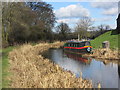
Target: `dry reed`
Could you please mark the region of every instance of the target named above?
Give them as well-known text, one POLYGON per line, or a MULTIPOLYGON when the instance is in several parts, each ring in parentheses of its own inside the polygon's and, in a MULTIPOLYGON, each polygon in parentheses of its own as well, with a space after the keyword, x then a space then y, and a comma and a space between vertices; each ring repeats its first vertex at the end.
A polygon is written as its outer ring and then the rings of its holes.
POLYGON ((95 52, 92 54, 88 54, 90 55, 86 54, 83 56, 88 56, 100 59, 113 60, 120 60, 119 55, 120 57, 120 54, 118 50, 112 50, 108 48, 104 48, 100 49, 96 49, 92 52, 95 52))
POLYGON ((75 75, 67 71, 65 71, 56 64, 47 59, 43 59, 45 58, 41 56, 41 53, 46 50, 53 47, 55 48, 59 48, 62 44, 63 46, 63 42, 55 42, 57 43, 50 44, 46 43, 42 44, 39 44, 35 46, 27 45, 27 44, 20 47, 19 49, 15 49, 11 52, 9 54, 10 72, 13 74, 10 77, 11 83, 10 87, 13 88, 92 88, 92 82, 90 82, 89 80, 85 80, 81 78, 83 77, 77 78, 76 79, 75 75))

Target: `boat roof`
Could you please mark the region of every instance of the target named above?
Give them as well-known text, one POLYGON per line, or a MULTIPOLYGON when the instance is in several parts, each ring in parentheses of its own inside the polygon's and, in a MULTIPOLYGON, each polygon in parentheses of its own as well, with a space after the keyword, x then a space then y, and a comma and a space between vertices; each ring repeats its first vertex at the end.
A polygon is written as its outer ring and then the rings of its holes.
POLYGON ((90 41, 82 41, 73 40, 65 42, 68 43, 78 43, 85 42, 83 43, 88 42, 90 41))

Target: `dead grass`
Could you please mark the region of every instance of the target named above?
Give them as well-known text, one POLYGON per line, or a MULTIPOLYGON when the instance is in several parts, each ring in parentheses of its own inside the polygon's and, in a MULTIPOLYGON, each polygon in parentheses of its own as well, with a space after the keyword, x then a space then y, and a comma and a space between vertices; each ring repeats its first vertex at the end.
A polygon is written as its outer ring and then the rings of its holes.
POLYGON ((62 44, 63 46, 63 41, 62 43, 58 42, 51 44, 43 43, 45 44, 38 44, 34 46, 28 45, 24 45, 19 48, 20 49, 15 49, 11 52, 9 54, 10 72, 12 72, 12 74, 10 78, 9 79, 11 80, 11 84, 10 87, 13 88, 92 88, 92 83, 90 81, 86 80, 84 80, 80 77, 81 78, 76 78, 75 75, 67 71, 65 71, 62 69, 57 65, 51 62, 47 59, 44 59, 40 54, 44 51, 50 48, 54 47, 55 48, 59 48, 62 44))
POLYGON ((87 55, 89 54, 84 55, 87 56, 93 57, 99 59, 113 60, 118 60, 119 62, 120 58, 120 56, 119 58, 120 54, 118 50, 114 50, 106 48, 105 49, 103 48, 101 49, 95 49, 93 52, 95 53, 91 54, 87 55))

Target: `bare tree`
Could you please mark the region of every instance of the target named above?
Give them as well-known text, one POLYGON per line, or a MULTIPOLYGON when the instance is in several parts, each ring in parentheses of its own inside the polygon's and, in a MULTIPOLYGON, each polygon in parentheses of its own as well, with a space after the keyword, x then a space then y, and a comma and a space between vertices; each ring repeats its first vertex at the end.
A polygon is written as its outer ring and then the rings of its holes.
POLYGON ((93 25, 93 22, 91 18, 89 17, 82 17, 78 22, 76 27, 75 28, 76 32, 79 34, 80 38, 80 39, 85 38, 86 40, 88 33, 87 35, 87 31, 90 27, 91 26, 93 25))
POLYGON ((78 21, 77 26, 83 30, 86 30, 86 32, 93 23, 92 19, 89 17, 83 17, 78 21))
POLYGON ((105 30, 110 30, 111 29, 109 25, 105 25, 105 30))
POLYGON ((99 29, 101 34, 106 30, 110 30, 111 29, 109 25, 102 24, 98 26, 98 30, 99 29))
POLYGON ((102 32, 104 29, 105 31, 104 26, 103 24, 102 24, 98 26, 98 29, 102 32))
POLYGON ((62 23, 64 22, 60 23, 56 28, 56 30, 59 34, 60 40, 64 40, 68 38, 67 37, 71 30, 68 25, 67 23, 62 23))

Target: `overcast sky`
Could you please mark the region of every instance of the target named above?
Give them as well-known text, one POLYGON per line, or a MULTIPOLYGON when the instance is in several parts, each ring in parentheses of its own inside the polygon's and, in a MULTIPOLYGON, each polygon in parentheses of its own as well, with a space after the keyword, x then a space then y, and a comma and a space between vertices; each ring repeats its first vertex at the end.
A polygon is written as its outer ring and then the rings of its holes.
MULTIPOLYGON (((75 1, 71 0, 67 1, 69 0, 59 1, 53 0, 53 2, 49 2, 49 1, 46 2, 52 5, 54 9, 53 8, 56 18, 57 16, 57 21, 58 23, 63 22, 67 23, 71 28, 74 28, 79 19, 84 16, 91 17, 93 21, 95 21, 93 25, 93 26, 97 26, 101 24, 105 24, 110 25, 111 28, 115 29, 116 27, 116 21, 118 14, 118 4, 117 0, 113 2, 105 2, 106 1, 104 0, 105 1, 103 2, 102 2, 103 0, 97 0, 97 2, 88 2, 84 0, 81 1, 79 0, 79 2, 75 0, 73 0, 75 1)), ((96 0, 92 0, 90 1, 95 1, 96 0)))

